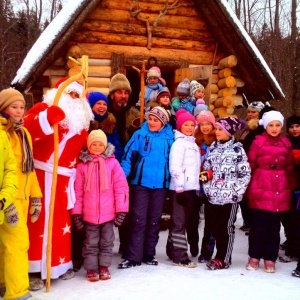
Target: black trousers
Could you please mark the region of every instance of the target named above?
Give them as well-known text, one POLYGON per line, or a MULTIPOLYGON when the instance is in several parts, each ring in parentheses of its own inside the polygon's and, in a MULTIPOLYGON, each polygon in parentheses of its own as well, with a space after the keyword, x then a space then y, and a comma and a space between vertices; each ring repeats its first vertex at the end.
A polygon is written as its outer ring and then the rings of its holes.
POLYGON ((190 218, 186 228, 187 238, 188 243, 190 246, 195 245, 193 246, 198 246, 199 242, 199 229, 198 231, 200 217, 199 213, 200 213, 201 202, 199 197, 198 197, 193 194, 192 196, 194 200, 191 204, 192 205, 190 218))
POLYGON ((159 240, 160 222, 164 205, 168 190, 163 188, 159 189, 151 189, 140 186, 133 186, 132 188, 130 213, 129 226, 129 236, 127 248, 124 253, 123 258, 135 261, 140 262, 144 259, 150 259, 155 256, 156 252, 155 248, 159 240))
POLYGON ((250 221, 249 244, 249 249, 248 253, 251 258, 270 260, 275 262, 278 256, 279 247, 280 241, 280 224, 281 220, 285 213, 275 212, 263 210, 255 209, 250 209, 250 221))
POLYGON ((211 232, 215 238, 217 252, 215 258, 228 263, 231 263, 231 256, 232 254, 235 235, 235 228, 234 224, 236 220, 236 216, 238 208, 238 203, 231 204, 231 203, 223 205, 218 205, 207 203, 205 220, 208 232, 211 232))
MULTIPOLYGON (((215 246, 215 239, 212 233, 212 232, 209 231, 209 229, 208 225, 205 224, 207 223, 205 220, 205 223, 203 231, 203 236, 201 245, 201 249, 200 253, 206 260, 210 260, 213 254, 215 246)), ((206 199, 206 201, 204 203, 204 213, 205 219, 206 221, 207 211, 207 207, 208 199, 206 199)))

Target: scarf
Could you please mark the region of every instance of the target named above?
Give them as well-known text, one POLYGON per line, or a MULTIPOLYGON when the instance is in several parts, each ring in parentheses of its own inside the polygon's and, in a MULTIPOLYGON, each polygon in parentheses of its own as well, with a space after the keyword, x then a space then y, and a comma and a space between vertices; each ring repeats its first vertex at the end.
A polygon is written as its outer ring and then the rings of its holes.
POLYGON ((22 173, 28 173, 33 171, 34 169, 33 156, 31 148, 26 134, 23 127, 23 120, 19 122, 14 121, 13 123, 14 125, 14 129, 19 138, 21 143, 22 155, 22 173))
POLYGON ((106 167, 105 162, 103 156, 94 156, 92 161, 89 164, 87 174, 87 179, 85 187, 86 192, 87 191, 91 191, 96 188, 101 192, 109 189, 108 179, 106 167), (96 182, 97 186, 94 186, 94 182, 93 179, 96 178, 96 182))
POLYGON ((149 102, 150 98, 150 94, 154 91, 157 90, 161 91, 163 87, 160 83, 156 84, 149 84, 147 85, 147 89, 145 91, 145 101, 148 102, 149 102))
POLYGON ((103 121, 108 115, 108 112, 107 112, 102 116, 98 114, 97 115, 94 111, 93 113, 94 115, 94 119, 98 121, 99 122, 103 121))

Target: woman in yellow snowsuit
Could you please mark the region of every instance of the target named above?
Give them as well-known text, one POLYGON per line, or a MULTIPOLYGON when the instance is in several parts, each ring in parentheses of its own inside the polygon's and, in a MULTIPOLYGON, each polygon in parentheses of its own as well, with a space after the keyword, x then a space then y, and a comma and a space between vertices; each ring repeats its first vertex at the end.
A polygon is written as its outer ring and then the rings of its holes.
MULTIPOLYGON (((15 89, 10 88, 0 91, 0 129, 5 131, 10 142, 17 164, 18 190, 15 198, 13 202, 17 209, 19 221, 17 227, 6 227, 7 234, 13 234, 14 238, 8 242, 13 242, 14 249, 19 252, 18 259, 8 263, 6 255, 1 255, 4 246, 0 244, 0 260, 5 259, 4 265, 0 262, 0 288, 6 287, 6 293, 3 299, 28 299, 23 297, 28 294, 30 297, 29 289, 28 268, 28 255, 29 241, 27 225, 27 221, 28 209, 31 216, 30 222, 35 222, 39 216, 41 209, 41 200, 42 194, 37 179, 33 164, 32 151, 32 143, 30 135, 26 129, 22 125, 22 121, 25 111, 25 101, 23 95, 15 89), (10 283, 7 278, 13 277, 14 283, 10 283), (7 263, 11 266, 8 268, 4 267, 7 263)), ((5 240, 5 234, 3 237, 1 232, 1 240, 5 240)))

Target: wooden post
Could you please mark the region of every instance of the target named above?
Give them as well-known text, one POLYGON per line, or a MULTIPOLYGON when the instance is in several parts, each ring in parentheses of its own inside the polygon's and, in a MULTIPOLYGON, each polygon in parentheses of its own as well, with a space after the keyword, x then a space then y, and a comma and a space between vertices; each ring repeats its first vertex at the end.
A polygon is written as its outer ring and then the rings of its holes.
POLYGON ((147 60, 143 60, 142 64, 142 68, 141 70, 134 66, 131 67, 138 72, 140 77, 140 83, 141 87, 140 96, 139 102, 140 101, 140 125, 143 123, 144 119, 145 98, 144 96, 145 92, 145 74, 147 73, 146 66, 147 60))
MULTIPOLYGON (((47 270, 46 287, 46 292, 50 292, 51 278, 51 267, 52 245, 52 237, 53 217, 55 200, 57 180, 58 162, 58 147, 59 143, 58 132, 58 125, 57 123, 53 125, 54 133, 54 160, 52 178, 52 182, 50 203, 49 212, 48 229, 48 233, 46 255, 46 266, 47 270)), ((85 94, 86 85, 87 81, 88 67, 88 57, 84 55, 81 59, 81 72, 69 78, 60 85, 55 96, 53 104, 57 106, 60 98, 63 91, 71 82, 84 79, 84 89, 83 94, 85 94)))
POLYGON ((144 120, 144 116, 145 100, 145 78, 146 70, 145 65, 146 67, 147 60, 143 60, 141 73, 140 74, 141 89, 140 102, 140 124, 142 124, 144 120))

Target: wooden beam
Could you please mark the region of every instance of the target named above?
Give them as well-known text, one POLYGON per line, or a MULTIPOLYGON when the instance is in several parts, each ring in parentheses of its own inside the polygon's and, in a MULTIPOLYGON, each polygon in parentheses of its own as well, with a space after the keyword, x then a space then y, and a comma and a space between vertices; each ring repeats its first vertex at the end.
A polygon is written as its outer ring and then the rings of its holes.
MULTIPOLYGON (((135 23, 127 24, 123 22, 104 22, 100 20, 86 20, 82 25, 81 29, 78 31, 78 35, 81 32, 88 31, 97 32, 102 32, 114 34, 140 35, 145 36, 147 35, 147 30, 145 25, 135 23)), ((196 29, 176 28, 176 30, 171 27, 164 27, 160 25, 152 29, 152 35, 156 37, 170 38, 186 40, 191 40, 202 41, 208 43, 216 43, 215 37, 211 35, 210 31, 203 31, 196 29)))
POLYGON ((140 55, 147 58, 154 55, 158 60, 161 59, 179 58, 184 61, 188 61, 190 64, 205 65, 210 65, 212 61, 213 57, 213 53, 205 51, 181 50, 175 49, 153 48, 149 50, 145 47, 121 46, 117 45, 97 44, 89 43, 79 43, 78 45, 84 49, 85 54, 93 58, 111 59, 111 53, 124 53, 124 57, 131 57, 140 55))
MULTIPOLYGON (((73 38, 73 41, 79 44, 82 43, 108 44, 110 45, 146 47, 148 41, 146 36, 136 36, 133 38, 132 36, 123 34, 115 34, 111 35, 106 33, 101 32, 97 32, 81 31, 80 33, 76 33, 73 38)), ((192 50, 211 52, 213 52, 215 47, 215 43, 207 43, 200 41, 184 40, 168 38, 164 38, 152 37, 152 47, 162 48, 167 49, 192 50)))
MULTIPOLYGON (((196 28, 199 30, 204 31, 208 30, 206 23, 202 19, 197 17, 181 16, 176 16, 166 15, 159 21, 159 26, 165 27, 190 29, 194 30, 196 28)), ((126 24, 136 23, 141 25, 145 24, 143 22, 138 20, 130 14, 129 9, 128 11, 120 10, 114 10, 112 15, 112 11, 108 9, 103 9, 97 8, 88 16, 91 20, 95 19, 96 20, 103 20, 106 22, 118 22, 126 24)), ((150 23, 152 25, 157 17, 157 14, 146 14, 142 13, 139 15, 143 18, 148 18, 150 23)))
MULTIPOLYGON (((187 16, 185 15, 194 16, 199 16, 199 13, 196 8, 192 1, 184 1, 180 1, 181 6, 177 8, 168 11, 168 15, 174 15, 181 16, 179 15, 187 16)), ((139 7, 143 13, 154 13, 158 14, 164 8, 166 4, 166 0, 151 0, 149 1, 139 1, 139 7)), ((113 1, 109 0, 105 0, 101 2, 100 8, 106 9, 117 10, 115 9, 121 10, 128 11, 132 3, 132 0, 124 0, 126 1, 118 0, 113 1)), ((171 5, 176 1, 172 1, 168 0, 168 4, 171 5)))

